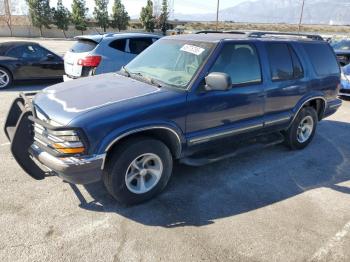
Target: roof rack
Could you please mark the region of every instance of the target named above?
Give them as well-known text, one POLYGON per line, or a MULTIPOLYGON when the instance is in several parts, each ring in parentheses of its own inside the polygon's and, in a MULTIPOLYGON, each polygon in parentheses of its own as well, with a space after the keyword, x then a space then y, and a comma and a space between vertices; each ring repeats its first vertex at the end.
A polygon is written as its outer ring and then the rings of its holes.
POLYGON ((233 31, 235 30, 230 31, 226 31, 210 30, 201 30, 203 31, 199 31, 194 34, 205 34, 216 33, 231 34, 238 34, 245 35, 246 33, 247 32, 239 31, 233 31))
POLYGON ((311 40, 324 41, 324 40, 320 35, 312 34, 291 33, 283 32, 274 32, 260 31, 256 31, 254 32, 250 32, 248 35, 248 37, 252 37, 259 38, 271 36, 288 36, 304 38, 311 39, 311 40))

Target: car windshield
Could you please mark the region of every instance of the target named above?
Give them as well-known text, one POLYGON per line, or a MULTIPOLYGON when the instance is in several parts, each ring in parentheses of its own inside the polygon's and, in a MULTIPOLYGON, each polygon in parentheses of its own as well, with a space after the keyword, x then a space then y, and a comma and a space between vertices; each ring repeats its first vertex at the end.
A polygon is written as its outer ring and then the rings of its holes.
POLYGON ((346 40, 342 40, 342 41, 334 43, 333 45, 332 43, 332 47, 337 50, 350 50, 350 41, 346 40))
POLYGON ((131 76, 135 74, 156 81, 158 83, 183 89, 187 88, 188 84, 204 62, 205 61, 214 45, 213 43, 207 43, 190 41, 186 41, 163 39, 164 40, 159 40, 148 48, 128 64, 124 67, 131 76))

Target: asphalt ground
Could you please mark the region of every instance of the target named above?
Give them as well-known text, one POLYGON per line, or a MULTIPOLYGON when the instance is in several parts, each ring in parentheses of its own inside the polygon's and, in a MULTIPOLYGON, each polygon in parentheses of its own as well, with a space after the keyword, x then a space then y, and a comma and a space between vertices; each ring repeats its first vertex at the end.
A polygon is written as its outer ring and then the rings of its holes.
MULTIPOLYGON (((350 101, 344 101, 343 105, 336 114, 320 122, 313 142, 303 151, 291 151, 282 145, 275 146, 262 151, 250 153, 198 168, 176 164, 171 181, 163 193, 153 200, 137 206, 125 207, 115 202, 108 194, 100 182, 86 186, 73 186, 54 176, 38 182, 26 175, 11 156, 10 147, 1 129, 0 131, 0 261, 178 261, 350 261, 350 101)), ((20 91, 39 90, 53 83, 19 83, 12 88, 0 92, 0 125, 3 125, 10 104, 20 91)), ((56 46, 50 40, 46 45, 56 46)))

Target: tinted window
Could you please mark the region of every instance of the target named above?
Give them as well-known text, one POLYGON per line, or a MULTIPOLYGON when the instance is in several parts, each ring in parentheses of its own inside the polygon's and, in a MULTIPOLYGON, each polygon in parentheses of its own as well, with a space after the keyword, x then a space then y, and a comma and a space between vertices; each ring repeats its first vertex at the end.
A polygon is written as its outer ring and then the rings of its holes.
POLYGON ((222 72, 226 73, 231 76, 232 83, 235 85, 241 84, 254 83, 261 82, 261 72, 259 60, 255 47, 253 45, 245 44, 228 44, 224 46, 219 56, 211 70, 211 72, 222 72))
POLYGON ((320 43, 310 43, 308 44, 304 44, 304 48, 307 53, 310 60, 313 65, 315 70, 317 74, 321 76, 324 75, 334 74, 338 74, 340 73, 340 69, 335 56, 333 52, 328 44, 320 43))
POLYGON ((43 58, 44 57, 46 57, 49 52, 39 46, 35 45, 23 45, 25 46, 20 46, 12 49, 9 51, 7 55, 11 57, 21 58, 29 60, 39 60, 43 58))
POLYGON ((130 39, 129 40, 129 47, 130 53, 134 54, 138 54, 142 52, 145 49, 152 44, 152 39, 150 38, 132 38, 130 39))
POLYGON ((70 50, 71 52, 76 53, 80 53, 92 51, 97 45, 97 43, 93 41, 89 40, 78 40, 72 47, 70 50))
POLYGON ((298 57, 292 47, 289 47, 290 53, 292 58, 293 68, 293 78, 296 79, 302 78, 304 76, 304 72, 300 61, 298 57))
POLYGON ((123 52, 125 51, 126 41, 126 39, 117 39, 119 40, 112 41, 109 45, 110 47, 123 52))
POLYGON ((289 49, 287 44, 279 43, 270 43, 265 47, 267 47, 267 51, 270 63, 271 77, 273 81, 278 81, 289 80, 293 78, 293 66, 292 59, 290 54, 289 49))

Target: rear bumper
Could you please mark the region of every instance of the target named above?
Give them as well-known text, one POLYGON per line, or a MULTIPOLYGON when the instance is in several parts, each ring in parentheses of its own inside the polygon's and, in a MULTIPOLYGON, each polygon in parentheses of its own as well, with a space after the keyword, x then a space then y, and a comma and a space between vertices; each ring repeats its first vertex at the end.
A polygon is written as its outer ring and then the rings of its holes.
POLYGON ((324 116, 323 116, 324 118, 329 116, 335 113, 339 108, 342 104, 342 100, 337 98, 338 99, 336 99, 329 101, 328 100, 327 106, 325 110, 324 116))
POLYGON ((95 182, 101 179, 103 162, 106 154, 88 156, 70 157, 57 157, 49 153, 42 148, 38 146, 34 140, 34 136, 32 128, 33 122, 31 121, 40 121, 32 117, 33 114, 31 108, 26 105, 28 99, 26 95, 22 95, 14 101, 11 107, 5 123, 4 130, 6 135, 11 143, 11 152, 17 162, 27 174, 34 178, 40 180, 53 173, 46 170, 52 171, 64 180, 70 183, 79 184, 87 184, 95 182))

